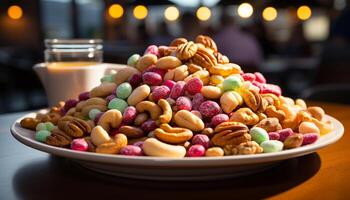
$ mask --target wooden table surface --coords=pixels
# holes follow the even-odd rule
[[[101,199],[105,198],[122,199],[212,199],[222,200],[231,199],[328,199],[350,199],[350,146],[347,142],[350,142],[350,106],[321,103],[317,103],[329,114],[340,120],[345,128],[345,133],[342,139],[336,143],[314,153],[305,156],[284,161],[279,165],[267,171],[261,173],[227,180],[204,182],[163,182],[134,180],[108,176],[93,172],[75,165],[72,161],[47,154],[30,148],[16,141],[11,135],[9,129],[14,120],[25,113],[19,113],[0,116],[0,199],[68,199],[72,198],[87,199]]]

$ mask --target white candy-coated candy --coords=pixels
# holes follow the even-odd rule
[[[93,128],[91,132],[91,140],[93,144],[97,146],[104,143],[109,142],[111,139],[108,133],[100,126],[97,126]]]

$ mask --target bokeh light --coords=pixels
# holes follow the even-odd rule
[[[174,6],[170,6],[164,11],[164,15],[166,19],[170,21],[174,21],[178,19],[179,15],[179,11],[178,8],[177,8]]]
[[[22,8],[16,5],[12,5],[14,6],[10,6],[8,9],[8,13],[7,11],[9,17],[12,19],[19,19],[23,16],[23,12]]]
[[[147,7],[146,7],[142,5],[140,5],[136,6],[133,10],[133,14],[135,18],[141,20],[146,18],[148,14],[148,10]]]
[[[117,19],[123,16],[124,12],[124,10],[122,6],[118,4],[114,4],[110,6],[108,10],[109,15],[113,18],[116,19]]]
[[[197,18],[202,21],[207,21],[211,16],[211,10],[207,7],[203,6],[199,8],[198,9],[196,13]]]
[[[262,15],[264,19],[264,20],[268,21],[272,21],[276,19],[278,14],[277,10],[273,7],[268,7],[264,9]]]
[[[251,4],[247,3],[243,3],[239,5],[238,10],[238,15],[243,18],[249,18],[253,13],[253,8]]]
[[[297,10],[297,17],[301,20],[306,20],[310,18],[312,14],[311,8],[305,5],[304,6],[300,6]]]

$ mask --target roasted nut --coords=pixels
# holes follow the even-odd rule
[[[134,124],[137,126],[141,126],[141,124],[142,124],[149,118],[147,113],[139,113],[136,117],[134,121]]]
[[[241,143],[246,142],[251,140],[251,137],[248,132],[249,130],[247,126],[239,122],[224,122],[216,126],[216,127],[214,131],[216,134],[212,137],[211,141],[214,145],[218,146],[223,147],[226,145],[237,145]]]
[[[257,114],[259,118],[259,121],[263,121],[262,120],[267,118],[267,116],[263,113],[259,113]]]
[[[61,117],[61,115],[57,113],[48,113],[46,114],[42,117],[40,121],[43,122],[50,122],[54,124],[55,126],[58,122],[58,121]]]
[[[162,114],[162,110],[161,109],[158,105],[153,102],[149,101],[142,101],[135,106],[137,111],[141,113],[147,111],[150,115],[152,120],[157,120],[160,115]]]
[[[298,107],[300,109],[298,110],[303,110],[307,109],[307,106],[304,100],[302,99],[296,99],[295,102],[295,107]]]
[[[167,144],[158,140],[154,138],[149,138],[144,142],[143,146],[143,150],[145,154],[149,156],[168,157],[174,157],[181,158],[185,156],[186,154],[186,148],[182,146],[177,145],[173,145]]]
[[[158,50],[159,56],[160,57],[170,56],[171,55],[175,55],[175,54],[177,47],[172,46],[166,47],[168,46],[159,46]]]
[[[192,63],[193,63],[200,66],[205,68],[208,69],[217,65],[217,61],[213,54],[207,50],[202,48],[198,48],[198,49],[195,55],[190,59]]]
[[[92,143],[97,146],[102,145],[100,144],[106,143],[111,141],[111,139],[109,135],[106,131],[106,130],[102,128],[102,127],[98,125],[99,126],[94,127],[92,130],[90,135]]]
[[[210,79],[210,75],[208,71],[204,70],[200,70],[190,75],[183,80],[186,82],[187,82],[192,79],[196,77],[200,78],[204,85],[207,85],[209,83]]]
[[[271,105],[267,106],[267,107],[265,111],[265,114],[269,117],[274,117],[278,119],[279,121],[283,121],[285,118],[285,114],[283,110],[277,110],[275,106]]]
[[[136,68],[130,67],[126,67],[124,68],[118,69],[116,74],[114,75],[113,80],[113,81],[116,85],[117,86],[122,83],[127,81],[132,75],[139,73],[139,72]],[[91,96],[92,98],[91,94],[90,92],[90,98]],[[109,92],[108,96],[110,94]]]
[[[262,98],[266,100],[268,103],[268,105],[272,105],[276,107],[277,108],[279,108],[281,103],[280,102],[279,98],[275,95],[271,93],[266,93],[268,94],[261,94]]]
[[[268,118],[261,120],[257,125],[256,123],[255,127],[259,127],[264,129],[268,132],[274,132],[282,129],[282,127],[277,118]]]
[[[172,110],[170,105],[167,100],[163,99],[160,99],[158,102],[159,107],[162,109],[163,113],[163,114],[160,115],[158,120],[157,121],[158,124],[167,124],[171,121],[172,117]]]
[[[204,129],[204,124],[202,120],[194,114],[189,111],[185,110],[181,110],[177,112],[174,117],[174,120],[177,125],[181,127],[187,128],[193,131],[200,131]]]
[[[40,122],[41,121],[35,118],[27,117],[25,118],[23,118],[20,122],[21,127],[26,128],[31,130],[35,130],[38,123],[39,124]]]
[[[205,156],[208,157],[220,157],[224,156],[224,152],[222,148],[218,147],[210,147],[212,148],[208,148],[205,153]]]
[[[217,46],[213,39],[208,36],[202,35],[198,35],[195,40],[196,43],[200,43],[204,45],[204,46],[209,48],[213,50],[215,52],[217,52],[218,48],[217,50]]]
[[[262,98],[260,94],[257,92],[253,90],[248,90],[248,91],[243,93],[242,96],[245,103],[245,104],[255,112],[260,111],[258,112],[262,112],[267,108],[264,106],[267,106],[267,102],[265,103],[262,102]]]
[[[225,113],[230,113],[240,105],[243,103],[243,99],[242,98],[237,92],[233,91],[227,91],[220,97],[220,101],[221,107]]]
[[[303,135],[301,134],[294,134],[289,136],[285,139],[284,144],[284,148],[287,149],[295,148],[301,146],[303,141]]]
[[[97,124],[98,125],[102,127],[105,131],[110,132],[110,130],[114,128],[118,128],[122,121],[122,115],[120,111],[115,109],[111,109],[104,113],[100,118]]]
[[[142,101],[148,97],[151,91],[150,87],[147,85],[145,84],[138,87],[134,90],[132,92],[129,97],[128,96],[127,103],[132,106],[133,106],[137,104]]]
[[[211,74],[216,75],[220,75],[225,77],[233,74],[234,67],[233,69],[232,65],[222,64],[218,64],[214,66],[213,66],[208,69]]]
[[[148,67],[155,64],[157,61],[157,56],[153,54],[146,54],[144,55],[140,58],[136,64],[136,68],[141,72],[145,70]]]
[[[177,48],[176,54],[177,58],[178,58],[183,61],[186,60],[190,59],[193,55],[194,56],[198,49],[198,46],[194,43],[191,41],[186,43],[178,45]]]
[[[221,89],[215,86],[203,86],[201,90],[201,93],[205,98],[210,99],[218,99],[220,98],[222,93]]]
[[[223,55],[219,52],[214,52],[214,56],[215,56],[219,64],[225,64],[229,63],[229,60],[227,56]]]
[[[203,70],[203,68],[197,65],[192,63],[189,63],[187,64],[189,73],[192,74],[200,70]]]
[[[187,43],[187,39],[185,38],[177,38],[175,39],[171,42],[169,46],[172,47],[176,47],[182,44],[183,44]]]
[[[166,124],[162,124],[161,123],[160,128],[155,129],[154,134],[157,138],[164,142],[170,143],[173,144],[177,144],[185,142],[191,139],[193,135],[192,131],[186,128],[174,127],[169,126],[171,125]]]
[[[73,139],[72,138],[64,132],[56,128],[52,130],[51,135],[47,137],[45,143],[52,146],[60,147],[64,147],[69,146]]]
[[[140,138],[144,136],[144,133],[142,129],[138,127],[128,126],[129,125],[125,125],[121,126],[118,130],[119,132],[124,134],[125,135],[129,138]]]
[[[80,112],[82,111],[84,107],[86,107],[96,105],[107,106],[107,101],[103,98],[98,97],[94,97],[89,99],[88,100],[79,102],[76,106],[76,110],[74,111]]]
[[[201,133],[202,134],[209,136],[207,137],[212,137],[214,134],[214,130],[212,128],[208,127],[209,128],[204,128]]]
[[[102,112],[106,111],[107,110],[107,106],[103,105],[91,105],[83,107],[82,112],[81,110],[81,115],[85,117],[88,117],[89,115],[90,110],[95,109],[97,109],[101,111]]]
[[[308,111],[311,115],[311,116],[320,121],[322,121],[325,114],[324,110],[322,108],[314,106],[310,107],[307,108],[307,113]]]
[[[182,63],[177,57],[171,56],[167,56],[160,58],[156,63],[156,67],[162,69],[173,69],[180,66]]]
[[[174,69],[170,70],[165,74],[164,79],[164,80],[168,80],[181,81],[183,80],[188,76],[189,72],[187,70],[187,65],[182,65]]]
[[[210,78],[210,84],[212,85],[216,85],[220,84],[224,81],[224,77],[219,75],[211,75]]]
[[[250,108],[244,107],[246,108],[241,108],[236,111],[231,115],[230,120],[230,121],[239,122],[240,122],[246,125],[254,125],[258,123],[259,122],[259,118],[257,114],[255,114]]]
[[[97,146],[96,151],[97,153],[112,154],[118,154],[122,148],[126,146],[128,142],[127,139],[127,137],[123,134],[119,134],[115,135],[113,142],[109,142],[101,144]]]
[[[248,141],[237,145],[226,145],[224,148],[225,155],[242,155],[255,154],[262,153],[263,151],[262,147],[261,147],[254,141]]]
[[[115,83],[105,82],[107,83],[103,83],[98,86],[94,88],[90,91],[90,97],[105,97],[109,95],[114,91],[115,91],[115,90],[117,86]]]
[[[89,133],[91,132],[91,128],[89,124],[85,121],[81,119],[74,117],[64,117],[60,119],[57,124],[59,129],[66,133],[68,135],[74,138],[82,137],[84,134]]]

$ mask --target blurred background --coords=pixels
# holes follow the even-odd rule
[[[266,0],[252,1],[230,0],[127,0],[121,1],[113,0],[1,0],[0,13],[0,113],[14,112],[47,107],[45,93],[39,80],[32,70],[34,63],[43,62],[44,38],[100,38],[104,40],[104,62],[126,63],[128,56],[134,53],[142,53],[148,44],[167,45],[175,37],[185,37],[192,40],[198,34],[210,35],[216,41],[220,52],[228,56],[232,62],[239,64],[245,72],[261,71],[270,83],[280,84],[284,95],[344,103],[349,103],[350,63],[350,0]]]

